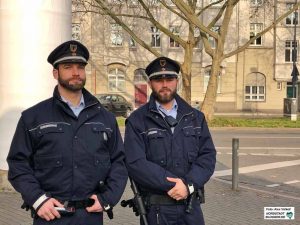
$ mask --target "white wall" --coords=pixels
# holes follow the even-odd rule
[[[18,120],[23,110],[43,100],[52,96],[53,90],[56,83],[52,76],[52,69],[51,65],[47,63],[47,56],[57,45],[64,41],[71,39],[71,0],[0,0],[0,169],[7,170],[6,158],[15,129]]]

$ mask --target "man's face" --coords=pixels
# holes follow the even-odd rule
[[[175,97],[177,90],[177,85],[178,81],[177,78],[164,78],[160,79],[153,79],[149,81],[150,86],[152,90],[154,97],[158,102],[163,104],[171,102]]]
[[[85,64],[79,63],[62,63],[64,64],[59,64],[57,69],[54,69],[53,73],[54,77],[58,80],[58,84],[62,87],[70,91],[75,92],[79,91],[84,87],[86,80],[85,68]]]

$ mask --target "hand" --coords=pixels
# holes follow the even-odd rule
[[[64,207],[59,201],[53,198],[51,198],[45,202],[39,209],[37,212],[38,216],[48,221],[53,220],[56,218],[60,218],[61,217],[58,211],[54,208],[55,206],[60,207]]]
[[[186,199],[188,195],[188,191],[186,186],[180,178],[175,178],[167,177],[167,179],[168,181],[176,183],[174,187],[167,192],[170,197],[174,199],[179,200]]]
[[[90,212],[102,212],[103,210],[103,209],[98,199],[97,195],[94,194],[89,198],[94,200],[94,204],[91,206],[86,208],[87,211]]]

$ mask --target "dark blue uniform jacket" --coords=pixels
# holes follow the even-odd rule
[[[174,183],[167,181],[166,177],[182,178],[187,183],[193,183],[196,189],[202,187],[209,179],[214,171],[216,159],[216,151],[203,114],[199,111],[193,108],[176,94],[176,100],[178,104],[177,118],[178,122],[173,134],[162,116],[157,110],[154,98],[151,96],[149,103],[146,104],[132,113],[126,122],[125,141],[125,149],[126,161],[129,174],[139,185],[142,189],[152,193],[160,194],[164,194],[174,186]]]
[[[83,88],[83,94],[85,102],[85,108],[81,112],[77,118],[67,104],[62,101],[56,87],[54,91],[54,96],[24,111],[18,123],[16,130],[7,159],[9,167],[8,177],[10,182],[17,191],[21,193],[24,200],[27,204],[32,205],[42,195],[46,193],[60,200],[81,200],[86,199],[93,194],[97,194],[102,201],[113,206],[118,202],[124,190],[127,180],[127,171],[125,166],[123,145],[120,133],[114,116],[103,108],[97,99]],[[107,187],[105,192],[100,194],[98,193],[98,181],[105,181]]]

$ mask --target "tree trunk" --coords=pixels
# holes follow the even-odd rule
[[[185,50],[184,60],[181,66],[182,82],[182,95],[181,93],[182,98],[186,100],[190,105],[191,103],[191,74],[192,62],[193,50],[193,46],[188,44]]]
[[[214,57],[212,64],[209,82],[208,85],[204,100],[202,105],[201,110],[204,114],[207,120],[207,121],[211,121],[213,119],[214,113],[214,106],[216,101],[218,86],[218,76],[220,72],[220,66],[221,62],[218,57]]]

